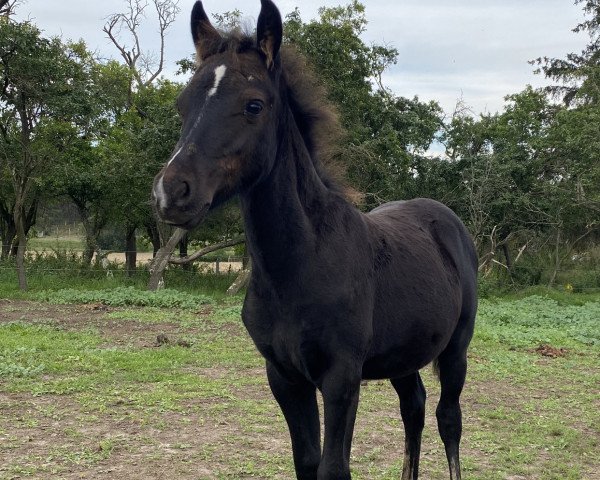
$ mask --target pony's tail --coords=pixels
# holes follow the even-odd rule
[[[440,376],[439,362],[439,358],[437,358],[433,360],[432,365],[432,369],[434,373],[438,380],[439,380]]]

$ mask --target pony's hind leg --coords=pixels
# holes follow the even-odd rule
[[[459,400],[465,382],[467,365],[466,356],[466,347],[459,352],[454,352],[447,349],[440,355],[437,363],[441,388],[440,399],[436,411],[437,420],[439,433],[444,444],[449,467],[451,480],[461,480],[461,475],[459,453],[459,447],[462,431],[462,415]]]
[[[297,480],[316,480],[321,457],[319,413],[316,397],[316,387],[302,378],[292,382],[281,376],[273,365],[267,362],[267,374],[270,387],[274,396],[281,408],[289,428]]]
[[[424,427],[426,392],[419,373],[416,372],[405,377],[392,379],[391,382],[399,397],[401,415],[404,426],[405,436],[405,447],[402,476],[402,480],[418,480],[418,475],[419,461],[422,431]]]

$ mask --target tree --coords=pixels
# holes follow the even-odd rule
[[[548,149],[549,134],[556,117],[557,107],[549,102],[545,94],[528,86],[520,93],[507,96],[504,112],[493,115],[487,114],[474,118],[468,110],[459,106],[446,128],[442,137],[453,172],[459,173],[460,182],[448,182],[448,187],[456,190],[455,198],[449,203],[468,225],[480,252],[482,266],[501,265],[496,255],[496,250],[500,249],[504,255],[504,267],[512,274],[513,259],[510,250],[511,244],[515,239],[531,237],[532,232],[541,233],[547,226],[547,205],[546,196],[540,194]],[[518,245],[520,252],[523,245]]]
[[[99,146],[108,175],[112,180],[111,191],[118,200],[118,209],[113,216],[114,220],[126,227],[126,267],[129,272],[134,272],[136,246],[135,231],[137,227],[143,227],[153,242],[155,251],[157,250],[158,232],[154,215],[150,205],[150,186],[155,175],[169,155],[178,139],[180,128],[180,120],[174,105],[182,86],[171,81],[161,80],[135,93],[135,108],[121,114]]]
[[[158,59],[151,53],[142,51],[139,29],[142,21],[146,16],[145,11],[148,6],[148,2],[144,0],[126,0],[128,12],[124,13],[117,13],[110,15],[103,30],[118,50],[130,72],[132,80],[131,84],[141,88],[149,85],[158,78],[164,67],[166,33],[174,21],[180,10],[178,6],[178,0],[151,0],[157,14],[159,39]],[[120,39],[119,34],[124,27],[130,37],[131,45],[129,48],[126,41]]]
[[[14,199],[13,214],[18,246],[16,257],[20,289],[27,289],[24,264],[28,218],[35,210],[42,194],[40,187],[43,174],[51,159],[45,155],[46,147],[40,140],[45,137],[41,133],[57,121],[77,123],[81,117],[81,109],[86,107],[80,101],[87,79],[79,61],[81,52],[80,45],[64,44],[57,38],[49,39],[43,38],[37,28],[27,22],[19,23],[0,21],[0,103],[2,107],[1,125],[2,141],[0,157],[3,163],[2,167],[9,172]]]
[[[144,0],[126,0],[128,12],[111,14],[103,30],[118,50],[130,74],[127,105],[128,113],[116,122],[122,129],[129,122],[129,136],[135,131],[143,132],[147,114],[142,104],[145,97],[154,93],[152,87],[163,70],[166,34],[179,12],[178,0],[150,0],[155,10],[158,23],[159,42],[158,55],[143,52],[140,37],[140,29],[149,3]],[[128,201],[122,207],[121,214],[125,224],[125,233],[126,269],[130,273],[136,269],[136,228],[142,224],[153,233],[151,238],[156,239],[155,233],[158,229],[150,225],[153,220],[149,208],[142,209],[147,217],[141,220],[139,205],[147,205],[149,193],[148,187],[157,169],[153,171],[151,176],[139,176],[139,165],[155,166],[155,163],[143,161],[135,164],[134,171],[138,174],[128,178],[146,182],[142,200],[139,196],[134,200],[133,192],[142,193],[139,188],[131,189],[126,185],[124,192],[128,193]],[[161,154],[167,148],[173,147],[176,140],[161,144]],[[136,145],[129,145],[137,148],[134,152],[139,153],[142,143],[130,138]],[[119,35],[122,30],[126,30],[129,40],[124,39]],[[166,118],[173,117],[175,110],[171,102],[171,111]],[[142,123],[128,114],[135,111]],[[128,173],[121,168],[120,179]],[[147,125],[159,125],[160,121],[155,123],[151,120]],[[172,126],[172,122],[167,119],[167,126]],[[148,166],[143,171],[148,174]],[[172,137],[177,130],[171,131]],[[127,154],[121,149],[122,156]],[[161,159],[167,158],[168,152]],[[133,156],[124,157],[132,160]]]
[[[554,96],[561,96],[566,106],[581,104],[600,104],[600,0],[575,0],[575,5],[582,5],[587,18],[572,30],[576,33],[587,32],[591,41],[581,53],[569,53],[565,59],[542,57],[530,62],[539,66],[537,72],[543,72],[547,77],[560,84],[547,87],[545,91]]]
[[[126,111],[129,85],[129,76],[127,68],[114,61],[102,63],[85,49],[85,45],[80,44],[80,65],[88,79],[83,92],[79,96],[79,102],[82,106],[78,124],[66,121],[54,121],[46,131],[46,157],[54,159],[45,176],[44,186],[53,191],[55,195],[68,197],[77,208],[85,231],[85,245],[83,259],[86,264],[90,263],[95,252],[98,248],[98,239],[101,232],[106,226],[113,215],[118,203],[114,188],[114,179],[107,174],[110,168],[102,155],[99,146],[110,134],[110,130],[116,118]]]
[[[582,53],[569,53],[565,59],[540,58],[533,62],[539,66],[538,72],[543,72],[545,76],[560,84],[550,86],[546,90],[550,95],[562,97],[565,106],[556,114],[556,121],[550,130],[545,176],[546,198],[555,205],[547,219],[553,226],[555,242],[555,268],[549,283],[553,283],[561,263],[582,239],[599,230],[600,196],[600,0],[576,0],[574,4],[582,6],[587,18],[572,30],[576,33],[586,32],[591,40]],[[548,195],[549,188],[553,194]]]

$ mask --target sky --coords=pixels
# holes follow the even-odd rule
[[[386,44],[399,50],[398,62],[384,75],[384,82],[396,95],[438,101],[449,116],[460,98],[475,113],[494,113],[503,109],[505,96],[523,90],[528,83],[538,88],[549,83],[542,75],[535,75],[528,61],[543,56],[562,58],[568,53],[581,51],[588,42],[587,34],[575,34],[570,30],[583,19],[581,8],[573,4],[573,0],[361,0],[366,7],[367,29],[363,37],[366,43]],[[118,52],[101,30],[109,13],[125,12],[126,0],[26,0],[17,11],[17,19],[29,19],[50,36],[57,35],[74,40],[82,39],[103,58],[118,58]],[[181,11],[167,36],[165,75],[171,78],[177,69],[175,62],[194,53],[189,28],[189,16],[194,0],[178,0]],[[209,15],[239,9],[248,22],[255,23],[260,9],[260,0],[204,0],[204,6]],[[299,6],[302,18],[306,21],[316,17],[319,7],[346,4],[351,0],[275,0],[283,17]],[[158,50],[157,22],[150,6],[143,32],[143,50]]]

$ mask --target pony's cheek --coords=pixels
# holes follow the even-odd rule
[[[243,175],[243,165],[242,158],[237,155],[225,157],[219,161],[219,168],[222,173],[225,187],[231,189],[235,189],[242,179]]]

